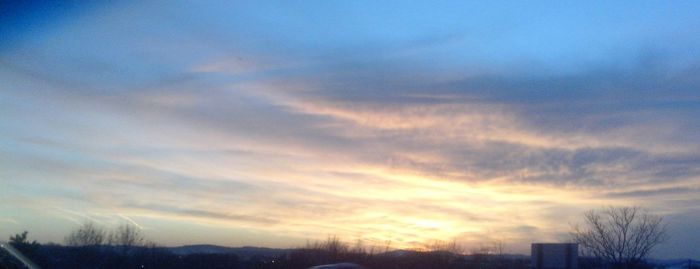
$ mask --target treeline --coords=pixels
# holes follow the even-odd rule
[[[295,268],[307,268],[314,265],[347,262],[355,263],[373,269],[508,269],[526,269],[529,265],[529,258],[508,256],[496,252],[491,248],[484,248],[473,251],[471,255],[463,255],[464,250],[455,242],[434,241],[421,250],[397,250],[391,251],[388,246],[381,248],[371,247],[362,247],[360,243],[353,246],[343,242],[336,237],[329,237],[326,241],[309,244],[303,248],[296,249],[289,254],[284,261],[277,265],[266,267],[272,269]]]
[[[202,268],[219,269],[256,268],[242,264],[237,255],[233,254],[201,254],[175,255],[167,249],[146,241],[137,227],[126,225],[121,226],[111,233],[107,233],[91,224],[81,227],[66,238],[66,245],[52,244],[40,244],[35,241],[28,241],[27,232],[10,237],[8,244],[14,249],[40,268],[72,269],[93,268],[115,269],[124,268]],[[28,268],[18,258],[10,254],[7,248],[3,248],[0,252],[0,269]]]
[[[436,242],[423,251],[392,251],[388,248],[364,247],[360,244],[351,245],[340,240],[336,237],[330,237],[324,241],[309,243],[306,246],[272,255],[263,254],[241,257],[233,253],[220,253],[210,254],[198,253],[177,255],[166,248],[146,240],[138,227],[127,224],[122,225],[111,231],[107,231],[91,223],[86,223],[65,237],[65,245],[53,244],[40,244],[35,241],[29,241],[27,232],[10,237],[8,244],[41,268],[151,268],[254,269],[303,269],[322,264],[349,262],[359,264],[372,269],[526,269],[529,264],[529,259],[502,256],[489,251],[466,256],[459,254],[463,252],[456,243],[446,243]],[[26,268],[23,264],[4,249],[0,253],[0,269]]]

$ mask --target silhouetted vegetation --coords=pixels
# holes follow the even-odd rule
[[[638,207],[610,207],[601,211],[590,211],[585,214],[585,226],[575,226],[572,235],[574,241],[579,243],[584,254],[595,257],[596,262],[605,264],[613,268],[627,269],[634,268],[650,268],[645,262],[646,257],[652,249],[667,239],[666,227],[663,223],[663,217],[649,213]]]
[[[390,250],[388,242],[385,247],[363,246],[361,241],[351,245],[342,241],[336,237],[330,237],[324,241],[312,242],[303,247],[282,251],[273,251],[242,257],[234,253],[198,253],[176,254],[168,248],[148,243],[137,227],[125,224],[110,232],[92,223],[86,223],[69,234],[65,240],[65,245],[51,244],[42,245],[34,241],[29,241],[27,232],[10,237],[10,244],[41,268],[106,268],[157,268],[248,269],[303,269],[322,264],[349,262],[359,264],[371,269],[524,269],[528,267],[529,260],[522,256],[512,257],[482,253],[471,255],[461,255],[463,249],[455,242],[446,243],[438,241],[429,244],[422,251]],[[3,249],[0,253],[0,269],[27,268]]]

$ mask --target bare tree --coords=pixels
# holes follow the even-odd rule
[[[127,249],[136,246],[142,246],[145,240],[144,236],[141,233],[141,229],[133,225],[126,223],[116,228],[110,235],[109,241],[111,245],[118,246]]]
[[[463,254],[466,250],[455,240],[450,241],[432,240],[425,245],[424,249],[429,252],[445,252],[457,254]]]
[[[653,248],[667,239],[666,227],[661,216],[655,215],[636,207],[610,207],[600,211],[590,211],[585,214],[585,226],[575,226],[572,233],[573,240],[581,245],[582,249],[588,254],[600,258],[614,266],[625,268],[631,268],[643,261]]]
[[[349,252],[350,248],[349,245],[343,242],[336,236],[329,236],[326,240],[325,242],[320,243],[320,249],[327,251],[332,256],[336,256]]]
[[[105,230],[91,222],[85,222],[82,226],[75,230],[70,233],[65,239],[65,243],[70,246],[96,246],[104,244],[106,240],[107,236]]]
[[[493,248],[493,254],[498,255],[500,256],[504,254],[505,244],[506,243],[502,240],[496,240],[492,243],[493,245],[492,250]]]

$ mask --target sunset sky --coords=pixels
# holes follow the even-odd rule
[[[124,1],[84,3],[69,1],[59,4],[14,4],[0,1],[0,240],[25,230],[40,242],[62,242],[65,234],[87,220],[109,227],[126,222],[139,226],[150,240],[169,246],[205,243],[232,246],[296,247],[334,234],[346,241],[417,249],[434,240],[456,240],[469,250],[501,240],[509,253],[529,253],[529,243],[567,241],[572,225],[582,221],[582,212],[607,206],[642,206],[665,217],[671,238],[653,254],[660,258],[700,257],[700,15],[700,1],[424,1],[220,1]]]

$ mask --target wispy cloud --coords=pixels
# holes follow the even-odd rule
[[[3,185],[0,211],[21,224],[28,215],[13,208],[55,211],[44,218],[68,219],[57,231],[66,231],[86,219],[107,225],[124,221],[149,229],[167,244],[189,242],[187,238],[168,231],[199,225],[229,229],[216,234],[255,232],[266,238],[289,237],[300,242],[333,234],[380,243],[392,240],[395,247],[419,247],[432,240],[456,239],[474,246],[494,240],[506,240],[514,251],[524,251],[531,240],[561,240],[583,211],[606,205],[643,205],[685,223],[685,215],[698,215],[699,158],[700,102],[697,58],[671,46],[668,53],[647,53],[615,55],[597,52],[621,65],[599,60],[575,68],[565,63],[550,63],[546,55],[533,54],[534,60],[517,58],[507,61],[488,53],[498,49],[499,35],[490,36],[491,48],[471,44],[474,34],[460,29],[421,33],[383,32],[368,26],[366,32],[321,34],[322,43],[294,19],[282,28],[296,30],[280,34],[275,22],[243,12],[223,21],[208,15],[206,30],[196,22],[185,23],[172,18],[198,17],[203,11],[229,15],[227,10],[210,11],[176,5],[162,9],[147,5],[126,14],[127,3],[91,13],[46,33],[17,39],[0,54],[0,78],[5,82],[0,93],[0,175]],[[528,47],[497,54],[512,57]],[[464,52],[466,46],[480,53]]]

